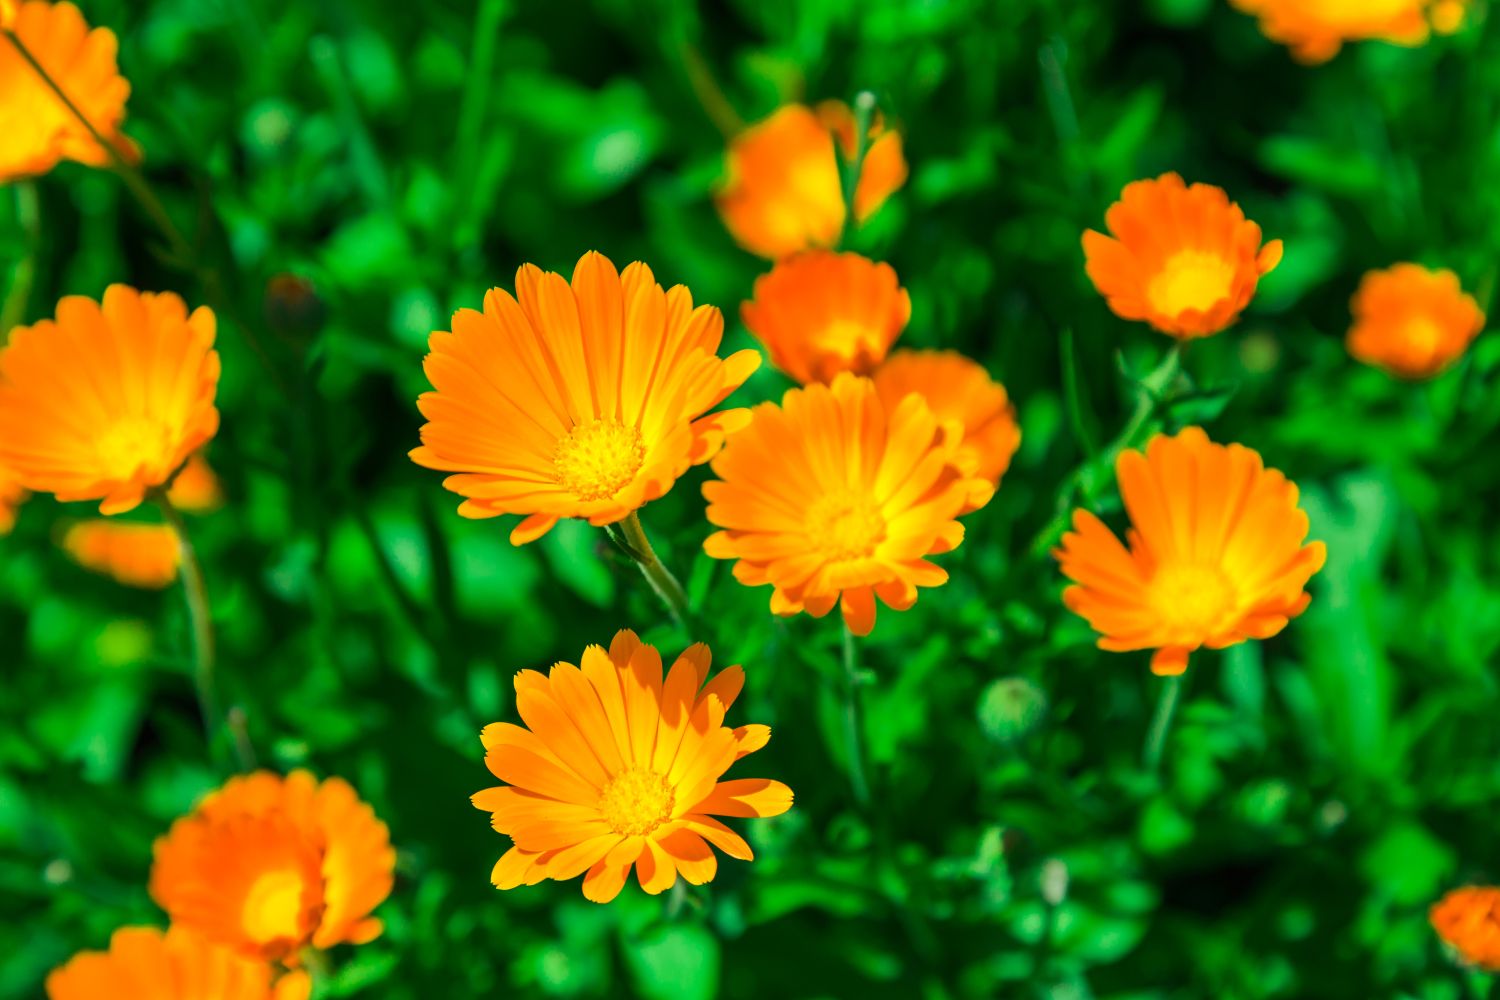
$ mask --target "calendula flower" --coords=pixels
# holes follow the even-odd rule
[[[899,286],[895,271],[887,264],[874,262],[858,254],[813,249],[782,261],[755,282],[752,301],[742,304],[742,319],[752,334],[767,348],[772,364],[801,383],[830,381],[842,371],[868,374],[881,362],[910,319],[911,307],[908,292]]]
[[[852,111],[840,101],[826,101],[813,109],[799,104],[785,105],[766,119],[744,130],[729,143],[726,179],[715,200],[731,236],[747,251],[774,260],[812,247],[828,247],[837,243],[845,227],[846,213],[835,141],[848,159],[855,155],[856,123]],[[863,223],[906,181],[907,170],[899,134],[885,129],[882,121],[873,121],[854,199],[856,221]]]
[[[424,368],[435,390],[417,402],[428,422],[421,430],[423,445],[410,453],[415,463],[452,474],[443,485],[466,498],[458,513],[473,518],[525,514],[510,540],[519,545],[544,535],[561,518],[584,518],[596,526],[614,523],[667,492],[688,467],[707,461],[722,445],[725,435],[747,422],[747,410],[727,410],[703,416],[743,383],[760,363],[759,353],[747,349],[722,360],[717,354],[723,330],[722,314],[713,306],[694,307],[690,291],[681,285],[664,292],[644,263],[631,264],[621,275],[602,254],[588,253],[576,264],[571,285],[563,276],[525,264],[516,275],[517,299],[497,288],[486,296],[483,313],[461,309],[453,318],[453,331],[434,332]]]
[[[192,456],[173,479],[166,495],[175,508],[186,513],[199,514],[211,513],[223,505],[224,498],[220,481],[202,453],[197,453]]]
[[[122,513],[136,507],[150,491],[166,484],[190,456],[216,433],[220,416],[213,405],[221,366],[214,348],[215,318],[205,306],[189,315],[182,300],[173,293],[142,293],[122,285],[111,285],[100,302],[74,295],[59,301],[56,320],[16,328],[0,357],[0,458],[26,487],[64,501],[99,500],[102,514]]]
[[[167,524],[94,520],[74,524],[65,531],[60,544],[73,560],[86,569],[110,577],[122,585],[145,589],[163,589],[176,581],[180,560],[180,544],[176,532]]]
[[[1147,322],[1160,332],[1185,340],[1213,335],[1235,323],[1256,292],[1259,279],[1277,266],[1284,250],[1279,239],[1262,245],[1262,232],[1220,188],[1202,184],[1187,185],[1175,172],[1156,179],[1131,182],[1105,216],[1111,237],[1091,230],[1082,236],[1088,275],[1114,312],[1123,319]]]
[[[891,355],[872,375],[877,391],[887,409],[893,411],[907,394],[918,393],[941,422],[955,422],[962,428],[962,440],[957,453],[958,464],[966,475],[977,477],[997,487],[1020,443],[1021,435],[1014,409],[1003,386],[991,379],[984,367],[955,351],[901,350]]]
[[[1430,921],[1437,934],[1453,948],[1465,963],[1490,972],[1500,972],[1500,888],[1471,886],[1453,890],[1430,909]]]
[[[1466,4],[1457,0],[1230,0],[1235,7],[1258,18],[1261,31],[1269,40],[1288,46],[1297,60],[1312,64],[1326,62],[1337,54],[1345,42],[1380,40],[1404,46],[1425,44],[1433,29],[1446,34],[1458,30],[1464,21]]]
[[[737,560],[733,574],[743,585],[772,585],[771,611],[786,617],[803,611],[820,618],[839,604],[849,630],[868,635],[875,622],[877,597],[893,610],[906,610],[917,600],[917,588],[943,585],[948,574],[925,557],[957,548],[964,534],[955,517],[984,505],[993,491],[987,482],[964,473],[959,453],[962,432],[954,425],[942,426],[920,395],[909,394],[893,407],[884,403],[871,380],[845,373],[828,386],[817,384],[787,391],[780,406],[768,402],[755,407],[750,426],[735,436],[712,464],[718,480],[704,484],[708,521],[723,529],[706,539],[705,550],[711,557]]]
[[[255,1000],[308,1000],[312,982],[304,972],[290,972],[276,978],[269,964],[249,959],[187,930],[175,927],[165,932],[149,927],[128,927],[113,933],[108,952],[81,952],[48,976],[46,987],[48,1000]]]
[[[736,859],[753,860],[753,852],[743,838],[714,817],[762,817],[779,815],[791,807],[793,796],[786,784],[766,779],[719,780],[736,760],[767,745],[771,730],[762,724],[728,728],[722,724],[743,683],[743,669],[732,665],[709,680],[710,652],[702,643],[688,648],[665,675],[660,654],[628,630],[615,635],[608,652],[596,645],[585,649],[580,666],[558,662],[547,675],[526,669],[516,675],[517,709],[526,726],[495,722],[482,732],[487,767],[507,785],[480,791],[471,798],[475,807],[491,813],[494,828],[515,842],[494,867],[492,881],[500,889],[583,876],[583,895],[601,904],[616,898],[634,865],[639,884],[651,895],[672,887],[679,874],[691,884],[704,884],[716,875],[717,861],[710,844]]]
[[[0,464],[0,537],[9,534],[14,527],[18,510],[27,497],[27,492],[16,477]]]
[[[107,28],[90,28],[74,3],[4,0],[6,7],[0,10],[0,26],[15,37],[0,37],[0,155],[0,184],[48,172],[61,160],[72,160],[95,166],[108,165],[112,157],[24,57],[16,43],[22,44],[92,125],[125,159],[139,158],[135,147],[120,131],[131,86],[117,71],[117,37]]]
[[[392,891],[395,857],[386,826],[342,778],[319,781],[301,769],[285,777],[263,771],[230,779],[155,842],[149,892],[177,926],[185,927],[252,957],[294,965],[305,947],[322,951],[342,943],[363,944],[382,932],[382,921],[369,915]]]
[[[1054,555],[1073,584],[1064,592],[1064,603],[1100,633],[1099,648],[1112,651],[1154,649],[1152,672],[1172,676],[1185,671],[1190,653],[1204,646],[1216,649],[1277,634],[1309,605],[1306,583],[1322,566],[1327,552],[1322,542],[1305,543],[1309,528],[1308,516],[1297,506],[1298,490],[1281,472],[1265,468],[1259,453],[1242,446],[1213,444],[1200,428],[1187,428],[1174,437],[1156,435],[1143,451],[1122,450],[1115,466],[1122,496],[1132,527],[1128,549],[1095,515],[1080,509]]]
[[[1356,359],[1407,379],[1425,379],[1439,374],[1459,359],[1485,326],[1485,316],[1473,297],[1463,292],[1456,274],[1447,270],[1432,271],[1415,264],[1399,264],[1387,270],[1367,272],[1351,304],[1355,321],[1347,337],[1348,350]]]

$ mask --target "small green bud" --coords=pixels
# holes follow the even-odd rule
[[[978,712],[980,726],[992,740],[1002,744],[1010,744],[1018,741],[1032,731],[1044,717],[1047,709],[1047,697],[1041,689],[1024,678],[1011,677],[997,680],[988,686],[980,698]]]

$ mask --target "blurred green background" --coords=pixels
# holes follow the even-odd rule
[[[381,940],[340,954],[323,996],[729,997],[1410,998],[1452,1000],[1489,991],[1449,962],[1426,922],[1426,906],[1451,885],[1500,877],[1495,801],[1500,794],[1500,547],[1497,532],[1500,337],[1483,336],[1459,367],[1430,384],[1406,385],[1351,362],[1342,347],[1350,297],[1363,271],[1407,259],[1452,267],[1487,306],[1500,255],[1500,24],[1483,22],[1418,50],[1358,44],[1324,67],[1301,67],[1221,0],[793,0],[379,3],[374,0],[85,0],[90,22],[116,29],[147,175],[270,354],[271,377],[229,323],[221,323],[223,429],[209,451],[230,503],[192,525],[208,566],[226,696],[244,709],[263,764],[346,776],[389,824],[401,861]],[[480,726],[514,716],[510,678],[634,627],[672,656],[687,643],[597,529],[566,523],[535,546],[511,549],[507,522],[462,522],[435,474],[413,466],[426,335],[528,261],[566,272],[585,249],[637,260],[726,310],[729,348],[749,346],[737,309],[763,265],[732,245],[710,202],[724,147],[684,68],[702,60],[746,121],[789,101],[874,93],[905,137],[912,179],[853,244],[895,266],[914,301],[904,345],[955,347],[984,362],[1018,402],[1025,443],[997,496],[945,564],[953,579],[905,614],[884,613],[864,654],[877,811],[868,820],[852,805],[841,746],[836,620],[779,619],[702,552],[701,468],[643,515],[664,557],[689,582],[718,665],[745,663],[749,682],[732,721],[772,723],[777,736],[744,773],[784,778],[798,793],[790,815],[747,825],[757,862],[727,862],[676,922],[634,886],[607,908],[585,902],[575,882],[496,892],[487,874],[506,844],[467,797],[494,782],[482,764]],[[1168,416],[1254,447],[1296,481],[1329,556],[1309,611],[1276,640],[1197,656],[1159,779],[1138,763],[1157,688],[1142,655],[1105,655],[1059,601],[1061,578],[1034,542],[1068,501],[1062,486],[1084,457],[1074,422],[1097,440],[1115,435],[1134,401],[1116,357],[1142,371],[1168,341],[1113,317],[1085,279],[1078,240],[1129,180],[1171,169],[1225,187],[1287,252],[1240,327],[1193,347],[1186,364],[1203,393]],[[92,511],[33,498],[0,551],[0,998],[37,998],[45,971],[125,923],[161,922],[145,891],[152,839],[221,777],[208,765],[190,685],[181,594],[129,591],[71,565],[53,543],[59,524]],[[0,282],[35,264],[27,321],[49,314],[57,297],[123,281],[204,301],[194,279],[162,258],[150,224],[111,174],[66,164],[37,183],[37,225],[17,213],[18,190],[0,190]],[[320,303],[266,302],[268,281],[286,271],[311,280]],[[765,367],[732,402],[778,397],[788,382]],[[1070,343],[1079,377],[1070,421],[1062,362]],[[1015,726],[1016,691],[1048,704]],[[1098,481],[1100,508],[1119,509],[1112,481]]]

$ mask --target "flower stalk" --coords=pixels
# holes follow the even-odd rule
[[[613,537],[623,550],[637,565],[652,588],[668,609],[677,625],[685,630],[691,618],[686,594],[682,586],[657,555],[640,521],[638,511],[632,511],[628,516],[610,528]]]
[[[868,806],[870,798],[865,762],[863,713],[856,638],[846,623],[842,626],[842,655],[844,690],[844,711],[843,716],[846,751],[851,788],[856,802],[862,809]]]
[[[1163,678],[1161,690],[1143,751],[1143,763],[1147,772],[1153,775],[1159,773],[1161,761],[1180,697],[1184,675],[1175,675]]]

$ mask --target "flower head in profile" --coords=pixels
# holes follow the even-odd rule
[[[1407,263],[1367,273],[1351,303],[1354,321],[1347,338],[1347,347],[1354,358],[1406,379],[1425,379],[1441,373],[1459,359],[1485,326],[1485,316],[1473,297],[1463,292],[1457,276],[1449,270],[1433,270]]]
[[[1471,886],[1453,890],[1431,908],[1429,916],[1433,928],[1446,943],[1453,948],[1464,963],[1489,972],[1500,972],[1500,888]]]
[[[729,143],[726,178],[715,200],[730,235],[748,252],[773,260],[813,247],[828,247],[837,243],[844,228],[847,214],[841,186],[839,152],[848,159],[855,155],[857,122],[851,109],[840,101],[826,101],[814,108],[798,104],[785,105],[768,118],[745,129]],[[863,223],[904,183],[908,174],[899,133],[886,129],[878,119],[871,124],[868,143],[854,197],[856,221]]]
[[[620,274],[602,254],[588,253],[578,263],[571,280],[526,264],[517,274],[517,297],[495,288],[486,297],[483,312],[460,310],[453,318],[453,330],[433,333],[424,368],[434,388],[417,402],[427,421],[412,457],[420,466],[453,473],[443,485],[465,498],[458,513],[474,518],[524,514],[510,538],[517,545],[542,536],[561,518],[583,518],[595,525],[615,523],[666,492],[689,467],[707,461],[748,417],[746,410],[727,410],[704,416],[744,382],[760,363],[759,353],[745,349],[725,359],[717,355],[724,323],[716,307],[694,306],[691,294],[683,285],[664,291],[645,264],[633,263]]]
[[[135,146],[120,131],[131,86],[117,71],[117,38],[109,28],[90,28],[74,3],[43,0],[0,0],[0,25],[15,36],[92,125],[125,159],[139,158]],[[96,166],[110,164],[111,156],[23,56],[15,41],[0,37],[0,184],[45,173],[65,159]]]
[[[46,982],[47,1000],[267,1000],[307,1000],[311,990],[311,979],[301,971],[277,975],[266,962],[250,959],[178,926],[165,932],[149,927],[127,927],[114,932],[107,952],[81,952],[50,974]]]
[[[23,504],[28,494],[16,476],[0,464],[0,537],[9,534],[14,527],[19,507]]]
[[[956,424],[942,425],[921,397],[912,393],[892,407],[883,402],[872,380],[845,373],[828,385],[816,384],[786,392],[782,404],[764,403],[755,408],[750,427],[736,435],[712,464],[718,479],[704,484],[708,520],[722,530],[707,538],[704,549],[711,557],[737,560],[733,574],[743,585],[772,585],[771,611],[786,617],[803,611],[820,618],[838,605],[851,632],[864,636],[874,627],[877,597],[890,608],[904,611],[916,603],[918,588],[945,584],[948,574],[926,558],[958,547],[964,535],[957,517],[986,503],[993,491],[988,483],[965,472],[959,454],[962,433]]]
[[[253,957],[295,965],[303,948],[325,950],[341,943],[364,944],[382,933],[382,921],[370,915],[392,890],[395,857],[386,826],[343,779],[330,778],[319,783],[310,773],[298,770],[284,777],[264,771],[231,779],[156,841],[149,891],[174,923]]]
[[[476,792],[472,804],[491,814],[494,828],[515,842],[494,867],[492,880],[500,889],[583,876],[583,895],[601,904],[616,898],[633,868],[641,887],[653,895],[672,887],[679,875],[692,884],[705,884],[717,874],[717,859],[710,845],[741,861],[754,859],[746,840],[715,817],[765,817],[783,814],[792,805],[792,791],[779,781],[750,778],[719,780],[738,759],[766,746],[771,732],[764,724],[727,728],[723,721],[743,685],[743,670],[733,665],[709,680],[710,652],[702,643],[688,648],[664,675],[661,655],[630,631],[620,631],[607,650],[589,645],[578,666],[558,662],[547,675],[526,669],[516,675],[517,709],[525,725],[493,723],[482,734],[487,766],[505,785]]]
[[[180,559],[180,544],[175,531],[170,525],[99,519],[72,524],[63,534],[61,544],[69,556],[83,568],[109,577],[125,586],[146,589],[162,589],[176,581]]]
[[[1275,268],[1282,257],[1282,243],[1278,239],[1262,245],[1262,232],[1220,188],[1202,184],[1187,186],[1179,175],[1170,172],[1158,178],[1130,183],[1105,217],[1110,236],[1090,230],[1082,236],[1089,278],[1114,312],[1123,319],[1146,322],[1159,331],[1182,340],[1211,336],[1235,323],[1254,295],[1260,278]]]
[[[752,300],[742,305],[742,318],[749,331],[766,347],[773,365],[801,383],[828,382],[844,370],[867,375],[881,362],[910,319],[911,301],[890,265],[872,261],[856,253],[813,250],[785,259],[755,282]]]
[[[955,351],[901,350],[891,355],[872,375],[878,393],[887,409],[894,410],[907,394],[920,394],[940,422],[956,422],[963,432],[957,455],[958,463],[964,472],[997,487],[1021,442],[1021,434],[1015,410],[1003,386],[993,380],[981,365]]]
[[[1200,428],[1187,428],[1174,437],[1156,435],[1142,451],[1123,450],[1115,464],[1122,497],[1131,522],[1127,548],[1095,515],[1083,510],[1075,511],[1072,528],[1054,554],[1072,585],[1064,592],[1064,603],[1100,633],[1099,648],[1112,651],[1153,649],[1152,672],[1169,676],[1185,671],[1190,653],[1204,646],[1216,649],[1277,634],[1309,605],[1306,583],[1323,565],[1326,553],[1322,542],[1306,543],[1310,520],[1297,504],[1298,489],[1279,472],[1265,468],[1258,453],[1239,444],[1215,445]]]
[[[1457,31],[1465,21],[1467,0],[1230,0],[1233,6],[1258,18],[1261,31],[1270,40],[1287,46],[1298,61],[1311,64],[1326,62],[1338,54],[1344,43],[1371,40],[1379,40],[1406,46],[1425,44],[1433,30],[1446,35]]]
[[[101,304],[80,295],[60,300],[56,319],[14,329],[9,346],[0,352],[0,460],[30,490],[55,494],[60,501],[98,500],[103,514],[121,513],[138,506],[149,492],[168,483],[189,457],[216,433],[220,417],[214,403],[220,369],[213,312],[202,306],[190,314],[175,293],[142,293],[120,284],[108,287]]]

